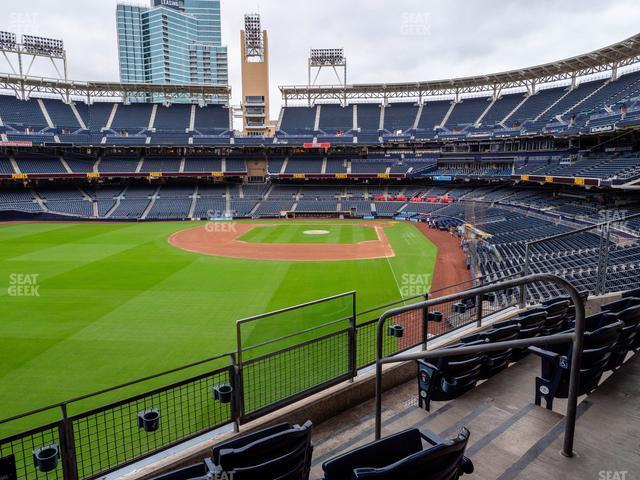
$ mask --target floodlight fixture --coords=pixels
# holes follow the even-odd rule
[[[62,40],[28,35],[22,35],[22,43],[26,53],[37,55],[41,55],[57,57],[65,57],[64,44]]]
[[[261,25],[261,19],[259,14],[254,13],[252,14],[245,14],[244,43],[246,57],[249,58],[256,57],[263,58],[265,45],[264,44],[264,37]]]
[[[15,49],[17,46],[17,41],[16,34],[11,32],[0,31],[0,49]]]

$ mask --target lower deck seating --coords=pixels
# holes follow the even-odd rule
[[[464,456],[471,433],[463,426],[452,439],[444,439],[431,432],[423,432],[414,428],[378,440],[337,456],[323,463],[324,480],[344,480],[365,479],[394,480],[398,479],[417,480],[427,479],[454,480],[465,474],[471,474],[474,470],[473,462]],[[212,449],[210,458],[201,463],[186,467],[154,478],[153,480],[200,480],[220,478],[229,478],[245,480],[309,480],[313,449],[311,442],[312,425],[309,421],[302,425],[277,424],[260,430],[236,437],[217,445]]]
[[[212,457],[204,462],[156,478],[153,480],[200,480],[224,477],[239,480],[308,480],[313,449],[311,442],[312,423],[308,421],[302,425],[279,424],[234,438],[215,446],[212,451]]]
[[[135,198],[131,199],[123,199],[118,206],[112,213],[110,218],[114,219],[129,220],[136,220],[141,218],[149,205],[150,201],[148,198]]]
[[[472,462],[464,456],[470,434],[466,428],[462,427],[457,436],[449,440],[445,440],[431,432],[422,433],[417,429],[407,430],[355,449],[329,460],[323,464],[324,480],[341,480],[364,479],[393,480],[399,479],[416,480],[428,479],[454,480],[465,474],[472,474],[474,469]]]

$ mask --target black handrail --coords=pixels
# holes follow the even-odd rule
[[[375,434],[377,439],[381,439],[382,389],[382,364],[398,363],[420,359],[429,359],[504,350],[505,349],[573,342],[565,436],[562,454],[567,457],[572,457],[577,411],[580,372],[585,328],[585,301],[573,285],[560,277],[549,274],[539,274],[490,285],[387,311],[378,319],[376,365],[376,404]],[[490,344],[414,353],[385,357],[383,351],[383,335],[385,321],[394,316],[410,311],[457,300],[476,297],[482,298],[484,294],[541,281],[554,283],[565,289],[570,295],[575,306],[575,329],[573,333],[557,334],[543,337],[492,343]]]

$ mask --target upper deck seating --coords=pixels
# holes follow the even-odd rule
[[[342,132],[345,133],[353,129],[353,106],[342,107],[341,105],[329,104],[324,104],[319,107],[321,111],[320,116],[319,129],[329,135],[334,135],[338,132]]]
[[[314,129],[316,114],[316,107],[286,107],[283,111],[283,115],[280,129],[288,134],[311,134]]]
[[[217,105],[213,104],[202,107],[196,107],[195,111],[194,128],[202,134],[220,135],[230,130],[230,120],[229,109],[222,105]]]
[[[378,132],[380,125],[381,111],[382,107],[380,104],[357,104],[357,125],[361,132]]]

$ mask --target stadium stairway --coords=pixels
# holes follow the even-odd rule
[[[432,431],[444,438],[452,437],[463,424],[472,432],[466,454],[474,464],[475,470],[471,478],[486,480],[539,479],[574,479],[597,478],[601,471],[640,472],[640,457],[637,451],[638,432],[625,425],[626,415],[636,415],[640,404],[640,359],[636,354],[623,368],[612,375],[591,395],[582,399],[579,405],[574,459],[561,457],[566,402],[556,404],[552,412],[533,404],[535,377],[540,373],[540,360],[534,356],[527,357],[456,400],[448,402],[434,402],[430,413],[417,407],[417,380],[411,381],[386,392],[383,398],[383,436],[413,428]],[[374,441],[374,401],[368,401],[317,426],[314,431],[314,453],[311,479],[322,479],[322,462],[348,450]]]

